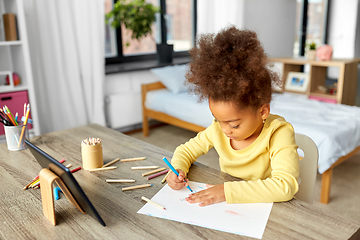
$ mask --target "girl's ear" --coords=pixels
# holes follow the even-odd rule
[[[260,115],[263,120],[266,120],[270,113],[270,105],[268,104],[263,104],[260,108]]]

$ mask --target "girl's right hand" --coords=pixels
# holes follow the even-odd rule
[[[179,190],[183,187],[187,185],[187,180],[188,182],[187,178],[185,183],[184,181],[185,177],[185,172],[179,169],[175,169],[178,171],[179,175],[179,177],[173,172],[170,170],[171,171],[167,177],[166,180],[168,184],[171,188],[175,190]]]

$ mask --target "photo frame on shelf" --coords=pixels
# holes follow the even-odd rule
[[[289,72],[287,76],[285,85],[284,89],[287,91],[291,91],[304,93],[307,91],[309,84],[309,74],[300,72]]]

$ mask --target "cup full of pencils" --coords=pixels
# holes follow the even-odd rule
[[[82,159],[83,169],[88,170],[94,169],[97,168],[101,168],[103,165],[103,156],[101,140],[100,138],[87,138],[82,141],[81,145]]]
[[[0,109],[0,121],[4,126],[5,134],[7,145],[9,150],[14,151],[23,150],[21,149],[26,149],[26,146],[24,140],[29,138],[28,128],[27,127],[27,123],[30,111],[30,104],[25,103],[24,106],[24,118],[25,118],[24,122],[20,121],[18,121],[17,117],[18,117],[16,112],[15,118],[14,116],[6,105],[1,108]]]
[[[26,149],[26,146],[24,140],[29,138],[28,130],[26,125],[10,126],[8,126],[4,125],[6,141],[7,143],[8,150],[12,151],[16,151]],[[22,132],[24,127],[25,127],[23,135],[26,135],[21,138]]]

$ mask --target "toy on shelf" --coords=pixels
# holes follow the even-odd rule
[[[21,80],[20,76],[16,73],[12,73],[12,80],[14,84],[14,86],[16,86],[20,84]],[[10,75],[7,75],[5,79],[6,83],[6,85],[12,85],[10,84],[11,82]]]
[[[331,60],[332,56],[333,49],[332,46],[328,45],[323,45],[321,46],[317,49],[316,54],[317,58],[321,61],[327,61]]]

